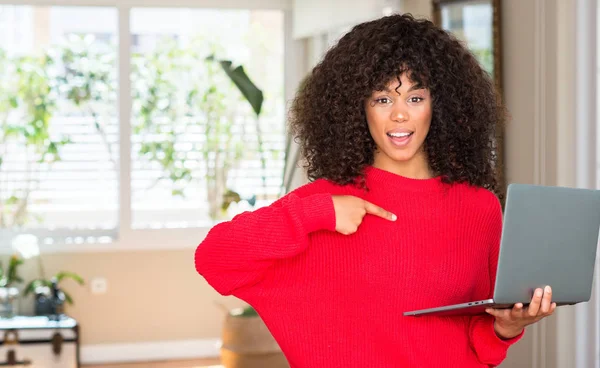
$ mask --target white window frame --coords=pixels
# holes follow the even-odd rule
[[[292,0],[123,0],[0,0],[0,5],[55,6],[80,6],[109,7],[116,8],[118,13],[118,42],[119,46],[118,73],[119,97],[118,96],[119,138],[119,219],[116,231],[116,240],[106,243],[56,244],[39,244],[43,253],[115,251],[148,250],[165,250],[194,248],[202,241],[211,228],[207,227],[173,229],[132,229],[131,224],[131,138],[131,98],[120,98],[122,92],[130,93],[131,46],[130,37],[130,16],[132,8],[183,8],[206,9],[283,10],[284,18],[284,94],[285,102],[290,100],[303,71],[297,65],[299,46],[292,38]],[[0,245],[0,254],[13,252],[7,241]],[[41,231],[31,231],[37,234]]]

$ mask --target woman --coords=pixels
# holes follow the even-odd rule
[[[255,307],[276,338],[292,367],[484,367],[500,365],[509,349],[522,335],[525,327],[554,312],[550,289],[537,290],[528,308],[518,304],[507,310],[488,310],[487,314],[468,317],[404,317],[405,311],[491,298],[493,290],[502,223],[502,210],[496,195],[494,135],[497,122],[503,117],[490,78],[468,51],[456,39],[427,21],[414,19],[411,15],[395,15],[358,25],[345,35],[313,71],[297,96],[291,110],[291,126],[300,143],[311,183],[295,190],[268,207],[245,213],[214,227],[195,252],[196,269],[220,294],[237,296]]]

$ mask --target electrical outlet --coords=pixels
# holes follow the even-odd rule
[[[92,279],[90,283],[91,287],[91,290],[92,294],[105,294],[107,291],[107,287],[108,287],[107,283],[107,279],[103,277],[97,277]]]

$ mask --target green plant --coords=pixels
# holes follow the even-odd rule
[[[266,188],[266,159],[260,122],[260,116],[264,99],[263,93],[251,80],[241,65],[234,67],[231,61],[216,59],[213,54],[206,58],[211,81],[216,77],[213,73],[218,73],[213,68],[212,62],[218,63],[224,73],[238,90],[251,107],[255,115],[255,123],[257,135],[259,159],[261,163],[263,188]],[[223,212],[227,211],[230,204],[241,200],[240,195],[226,187],[227,173],[243,155],[243,142],[237,142],[234,158],[229,162],[225,159],[221,167],[217,167],[219,155],[215,156],[214,172],[207,176],[207,180],[209,195],[210,209],[211,217],[216,218],[218,208]],[[219,153],[219,143],[221,131],[225,130],[227,146],[229,146],[232,136],[231,132],[233,127],[233,116],[229,116],[227,120],[215,118],[212,122],[207,122],[207,134],[210,138],[213,150],[209,149],[205,153],[205,159],[210,161],[210,153],[215,149]],[[218,90],[215,82],[205,97],[207,102],[213,100],[210,95]],[[256,196],[246,200],[254,207]],[[204,108],[212,109],[207,103]],[[246,128],[242,122],[242,129]]]
[[[23,280],[18,274],[18,267],[23,264],[23,260],[16,255],[11,255],[9,262],[8,267],[6,271],[0,262],[0,287],[7,288],[12,286],[16,283],[23,282]]]
[[[47,55],[20,57],[13,59],[8,58],[5,52],[0,51],[0,67],[3,77],[0,81],[0,173],[4,168],[4,160],[11,149],[16,150],[16,155],[24,155],[26,163],[23,179],[19,186],[11,188],[5,187],[0,182],[0,194],[5,200],[0,202],[0,228],[19,227],[34,219],[28,211],[29,198],[32,192],[36,190],[39,184],[41,171],[60,159],[59,148],[71,142],[67,137],[58,137],[51,132],[50,121],[56,109],[57,95],[54,80],[51,75],[53,59]]]
[[[184,189],[193,181],[204,181],[206,187],[209,217],[215,220],[221,218],[231,203],[242,200],[239,194],[228,187],[229,174],[245,155],[243,136],[246,129],[246,124],[235,117],[247,115],[247,110],[236,101],[247,101],[256,117],[256,126],[258,133],[258,147],[263,173],[263,185],[266,186],[265,170],[266,162],[259,120],[263,102],[263,93],[250,79],[242,66],[233,67],[232,61],[219,59],[213,56],[219,52],[218,47],[203,40],[196,40],[188,47],[182,48],[175,41],[168,39],[163,41],[151,52],[132,56],[132,85],[134,89],[134,116],[133,133],[139,137],[139,156],[159,165],[163,173],[151,186],[165,180],[170,183],[173,196],[184,196]],[[194,151],[200,153],[202,168],[190,169],[189,156],[178,147],[189,144],[186,136],[202,131],[205,142],[195,144]],[[247,200],[253,206],[256,198],[252,197]]]
[[[264,149],[264,143],[262,130],[260,122],[260,117],[264,100],[263,92],[255,85],[246,73],[242,65],[240,65],[234,68],[232,62],[228,60],[217,60],[226,74],[251,106],[255,114],[255,120],[258,144],[258,150],[260,158],[262,173],[261,177],[263,186],[266,192],[266,153]],[[212,55],[208,60],[215,60]],[[225,211],[227,208],[225,205]]]
[[[93,36],[70,35],[65,43],[47,52],[56,59],[55,63],[61,65],[61,72],[54,78],[62,98],[72,104],[73,109],[79,113],[84,112],[92,118],[94,128],[100,137],[107,151],[109,159],[114,169],[118,169],[117,159],[108,138],[106,126],[114,113],[114,107],[116,103],[117,89],[115,63],[116,53],[110,48],[101,48],[94,43],[95,39]]]
[[[255,317],[259,316],[257,312],[254,308],[250,306],[245,306],[247,307],[240,308],[236,308],[229,311],[229,314],[233,317],[243,317],[241,318],[247,317],[245,318],[251,317]]]
[[[134,154],[161,168],[162,173],[148,189],[162,181],[170,183],[172,196],[184,196],[185,188],[196,182],[205,184],[209,205],[208,214],[213,219],[221,219],[231,203],[242,201],[240,195],[232,189],[229,174],[249,154],[244,148],[244,135],[248,123],[238,118],[254,114],[258,143],[258,153],[262,171],[262,185],[266,188],[266,164],[267,156],[260,121],[264,94],[251,80],[242,66],[234,66],[232,62],[214,57],[222,51],[213,43],[199,39],[182,48],[174,40],[166,40],[149,53],[132,55],[132,126]],[[8,155],[21,153],[8,150],[18,145],[26,148],[27,176],[24,182],[11,192],[0,181],[0,228],[19,228],[34,220],[42,224],[43,218],[30,213],[31,193],[39,188],[41,174],[50,169],[51,164],[60,160],[60,149],[67,144],[77,144],[68,137],[58,137],[52,130],[52,119],[57,117],[58,104],[62,115],[72,113],[90,116],[96,131],[104,143],[114,170],[118,170],[117,160],[106,132],[107,124],[114,115],[117,85],[114,64],[117,49],[113,46],[99,46],[91,36],[70,36],[64,44],[46,50],[39,56],[11,58],[0,49],[0,173],[3,169],[3,161]],[[187,136],[197,133],[199,128],[203,133],[206,140],[190,149]],[[200,167],[192,168],[190,164],[189,151],[201,154]],[[245,200],[253,206],[257,196]],[[236,103],[244,100],[248,105]]]
[[[150,189],[162,181],[168,181],[171,186],[172,196],[183,196],[185,187],[193,178],[192,170],[185,165],[186,158],[178,149],[178,143],[185,140],[185,134],[188,127],[187,121],[183,120],[183,109],[178,102],[185,86],[178,86],[178,81],[183,79],[182,74],[192,71],[185,63],[185,51],[179,48],[173,40],[164,40],[156,49],[149,53],[132,55],[133,118],[132,123],[132,130],[139,143],[137,152],[140,157],[158,165],[163,173],[146,189]],[[175,120],[179,124],[172,124]]]
[[[41,278],[35,279],[29,282],[25,288],[24,295],[26,296],[32,293],[35,294],[39,293],[40,288],[49,288],[46,290],[51,290],[54,282],[58,286],[60,282],[66,279],[71,279],[83,286],[85,282],[83,278],[77,274],[72,272],[63,272],[58,273],[50,279]],[[65,301],[69,303],[69,304],[73,304],[73,300],[71,296],[65,291],[61,288],[60,290],[62,291],[65,297]]]

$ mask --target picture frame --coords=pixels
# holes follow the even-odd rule
[[[452,33],[468,47],[478,60],[482,66],[490,75],[493,81],[499,98],[503,99],[502,49],[501,8],[501,0],[432,0],[433,22],[440,27]],[[504,131],[503,127],[504,121],[500,121],[496,129],[497,161],[497,174],[500,200],[504,208],[506,188],[504,161]]]

